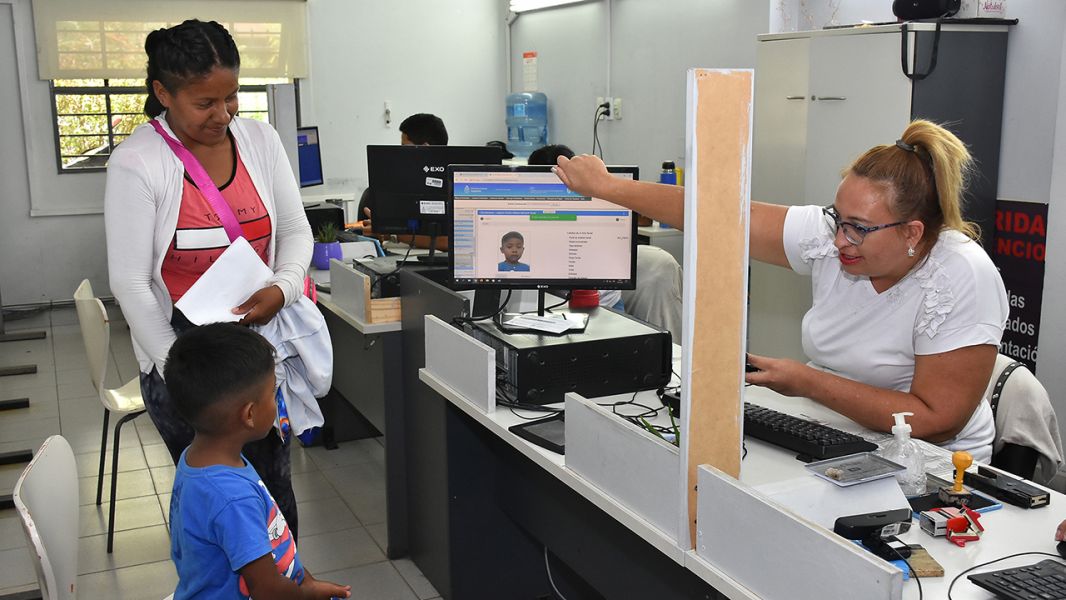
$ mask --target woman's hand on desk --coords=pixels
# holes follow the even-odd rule
[[[813,369],[805,364],[789,359],[773,358],[751,354],[747,354],[747,362],[760,370],[747,372],[745,376],[746,383],[768,388],[785,396],[809,396],[809,388],[808,381]]]
[[[269,322],[284,306],[285,299],[283,293],[279,287],[274,284],[256,291],[247,301],[232,310],[234,314],[244,314],[239,324],[248,325],[263,325]]]
[[[1055,533],[1055,541],[1062,541],[1066,540],[1066,520],[1063,520],[1058,526]]]

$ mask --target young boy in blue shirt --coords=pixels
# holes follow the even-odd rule
[[[512,271],[521,272],[526,272],[530,271],[529,265],[519,262],[524,252],[524,238],[521,233],[514,231],[510,231],[502,237],[500,250],[506,259],[498,264],[498,272],[505,272]]]
[[[179,336],[169,351],[164,371],[165,382],[179,413],[195,428],[195,437],[177,464],[170,509],[172,557],[180,580],[174,598],[278,599],[323,599],[350,597],[350,588],[314,579],[301,563],[291,534],[284,517],[254,468],[240,454],[244,444],[271,435],[276,416],[274,362],[274,349],[262,336],[247,328],[233,323],[218,323],[192,329]]]

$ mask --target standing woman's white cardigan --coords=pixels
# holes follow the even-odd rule
[[[165,357],[176,336],[170,324],[173,306],[161,274],[162,261],[174,237],[182,195],[184,169],[181,162],[150,124],[143,124],[118,146],[108,163],[105,199],[105,221],[110,287],[129,324],[140,370],[147,373],[155,366],[162,375]],[[268,250],[268,266],[275,272],[271,282],[283,291],[286,307],[299,298],[312,252],[313,242],[294,175],[277,132],[267,124],[254,120],[234,117],[229,126],[239,154],[268,213],[271,223],[271,240]],[[166,122],[165,113],[157,118],[172,136],[177,137]]]

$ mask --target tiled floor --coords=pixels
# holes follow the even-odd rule
[[[79,598],[158,599],[171,591],[178,580],[169,556],[168,510],[174,466],[150,420],[144,415],[123,427],[119,464],[114,554],[105,553],[109,480],[105,477],[104,505],[94,506],[103,412],[92,385],[74,308],[60,308],[5,322],[7,332],[37,328],[49,332],[45,340],[0,343],[0,366],[36,363],[38,374],[0,377],[0,399],[30,397],[31,408],[0,413],[0,452],[36,448],[47,436],[60,433],[69,440],[76,454],[80,480]],[[384,451],[380,439],[342,443],[338,450],[292,447],[293,480],[301,522],[299,549],[305,566],[319,578],[352,585],[353,597],[381,600],[429,600],[439,595],[410,559],[388,561],[384,555],[385,539]],[[0,595],[35,588],[37,580],[15,510],[0,511]],[[109,306],[114,319],[111,329],[112,356],[109,387],[138,375],[127,327],[118,311]],[[24,465],[0,466],[0,494],[9,493]]]

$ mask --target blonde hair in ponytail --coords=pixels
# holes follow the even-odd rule
[[[973,160],[964,143],[954,134],[942,126],[927,120],[915,120],[908,125],[897,143],[874,147],[855,160],[844,172],[867,178],[888,185],[892,190],[892,209],[901,220],[921,220],[926,225],[924,238],[930,248],[942,229],[955,229],[974,239],[980,238],[980,230],[975,224],[964,220],[962,214],[963,197],[973,169]]]

